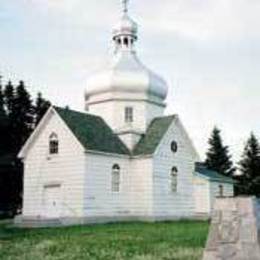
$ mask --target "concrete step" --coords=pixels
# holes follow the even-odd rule
[[[21,216],[17,216],[14,220],[14,226],[22,228],[33,228],[50,227],[56,227],[61,226],[62,223],[60,219],[50,219],[32,218],[25,218]]]

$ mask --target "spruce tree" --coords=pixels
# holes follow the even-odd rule
[[[8,116],[9,115],[13,113],[14,101],[14,87],[11,81],[10,80],[6,86],[5,85],[4,95],[4,99],[7,112]]]
[[[244,150],[241,161],[239,163],[241,173],[242,174],[237,177],[238,183],[238,190],[240,194],[243,194],[260,196],[260,146],[259,142],[256,137],[252,132],[251,134],[244,149]]]
[[[21,206],[21,198],[23,174],[23,167],[21,161],[17,158],[17,154],[29,136],[32,130],[33,124],[33,109],[32,102],[30,96],[25,87],[23,81],[20,81],[18,86],[14,89],[11,82],[8,83],[5,90],[5,103],[8,111],[7,115],[9,119],[10,124],[9,128],[11,148],[9,154],[11,155],[11,159],[9,168],[6,174],[6,185],[9,187],[7,191],[6,196],[8,199],[7,203],[8,207],[12,212],[16,212],[17,208]]]
[[[7,129],[7,133],[8,137],[7,138],[8,142],[8,146],[6,148],[6,153],[14,153],[15,147],[14,141],[15,139],[14,127],[15,123],[14,110],[14,105],[15,93],[14,87],[11,81],[9,81],[5,87],[4,92],[4,102],[7,118],[8,124]]]
[[[206,154],[206,158],[205,165],[210,169],[218,172],[224,175],[229,177],[233,177],[233,172],[234,174],[235,168],[233,167],[233,163],[229,154],[229,151],[228,146],[224,146],[223,143],[221,136],[221,131],[216,127],[214,127],[214,128],[208,142],[209,146],[208,152]]]
[[[20,81],[18,86],[15,88],[10,80],[2,92],[2,85],[0,83],[0,156],[5,156],[5,158],[9,158],[7,164],[9,165],[4,169],[0,167],[0,205],[6,205],[0,209],[1,210],[10,210],[16,213],[16,209],[21,206],[21,200],[23,168],[21,161],[17,158],[17,154],[33,130],[35,125],[35,120],[39,121],[42,116],[51,104],[39,94],[34,108],[30,95],[26,89],[24,82]]]
[[[31,133],[33,129],[33,118],[34,120],[33,112],[33,108],[32,101],[30,95],[27,91],[26,89],[23,81],[20,81],[19,84],[16,89],[16,92],[14,100],[13,111],[13,115],[15,119],[14,130],[15,137],[16,142],[15,143],[15,147],[16,151],[19,151]]]
[[[51,103],[43,98],[41,93],[39,92],[37,95],[37,97],[35,107],[35,121],[36,125],[38,124],[48,109],[50,107]]]
[[[4,105],[4,96],[2,86],[1,75],[0,77],[0,157],[1,155],[1,154],[5,153],[6,148],[7,150],[8,138],[8,122],[6,113]]]
[[[1,75],[0,78],[0,120],[3,120],[6,115],[5,109],[4,106],[4,95],[2,86]],[[0,121],[0,124],[4,122],[2,121]]]
[[[4,106],[4,97],[2,83],[2,77],[0,74],[0,113],[5,113]]]

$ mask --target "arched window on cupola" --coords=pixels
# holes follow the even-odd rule
[[[112,169],[111,184],[111,188],[112,192],[119,192],[120,190],[120,166],[118,164],[114,164],[116,165],[113,165]]]
[[[178,171],[177,167],[173,167],[171,170],[170,177],[170,186],[171,192],[177,192],[178,180]]]
[[[58,154],[59,152],[59,144],[58,135],[56,133],[52,133],[49,137],[49,154]]]
[[[124,39],[124,44],[127,48],[129,44],[128,38],[126,36]]]

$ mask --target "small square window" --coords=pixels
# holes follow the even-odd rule
[[[125,121],[126,123],[130,123],[133,122],[133,107],[126,107],[125,110]]]

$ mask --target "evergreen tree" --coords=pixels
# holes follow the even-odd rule
[[[39,123],[43,116],[46,112],[50,106],[51,104],[51,103],[43,98],[41,93],[39,92],[37,95],[36,103],[35,108],[35,119],[36,125]]]
[[[23,82],[21,80],[15,90],[11,82],[8,83],[5,89],[5,103],[9,125],[8,132],[10,136],[10,142],[5,152],[6,156],[6,163],[9,163],[5,170],[3,187],[8,187],[4,193],[4,198],[7,198],[5,202],[7,210],[15,213],[17,209],[21,206],[21,198],[23,178],[23,167],[21,161],[17,158],[17,154],[20,149],[29,136],[32,130],[33,122],[33,109],[32,102],[30,96],[25,87]]]
[[[17,159],[17,154],[33,130],[35,125],[35,121],[38,122],[49,106],[51,104],[43,98],[41,94],[38,94],[35,108],[33,105],[30,95],[27,91],[23,81],[20,81],[18,86],[15,88],[10,80],[2,91],[2,86],[0,83],[0,159],[4,161],[4,165],[0,165],[0,210],[3,210],[15,213],[17,208],[21,207],[22,200],[21,196],[22,192],[23,167],[21,161]]]
[[[2,78],[0,74],[0,113],[4,114],[5,113],[4,106],[4,96],[2,86]]]
[[[19,151],[31,133],[33,129],[33,121],[34,117],[33,112],[33,108],[32,101],[30,95],[27,91],[26,89],[23,81],[20,81],[19,84],[16,89],[16,92],[14,100],[13,109],[13,116],[15,119],[14,125],[15,147],[15,151]]]
[[[244,150],[241,161],[239,163],[241,173],[242,174],[237,177],[238,183],[238,192],[241,194],[253,195],[260,196],[260,146],[258,141],[254,134],[252,133],[249,138],[245,147]]]
[[[5,87],[4,92],[4,101],[5,109],[7,117],[7,135],[6,140],[8,143],[8,147],[7,145],[5,153],[13,153],[15,147],[14,140],[15,140],[14,129],[15,120],[14,113],[14,100],[15,98],[14,87],[11,81],[9,81]]]
[[[4,95],[2,87],[1,75],[0,77],[0,121],[1,119],[0,123],[2,125],[1,123],[3,123],[2,119],[3,120],[5,118],[6,114],[4,106]]]
[[[14,88],[11,81],[10,80],[6,86],[5,85],[4,95],[4,99],[7,112],[8,116],[9,115],[13,113],[14,101]]]
[[[207,157],[205,162],[206,166],[210,169],[218,172],[224,175],[231,177],[233,177],[233,172],[234,174],[235,169],[231,160],[231,156],[229,155],[229,151],[228,146],[224,146],[223,143],[220,133],[222,132],[216,127],[214,127],[214,128],[208,142],[209,144],[209,148],[207,154],[206,152],[206,157]]]
[[[4,96],[2,86],[1,75],[0,77],[0,155],[4,153],[5,152],[8,140],[8,128],[7,130],[8,124],[6,112],[4,106]]]

